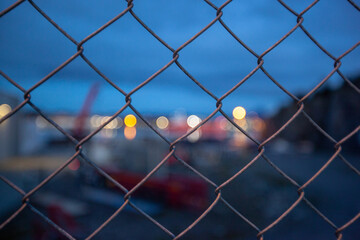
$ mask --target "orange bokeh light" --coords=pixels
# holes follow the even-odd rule
[[[124,135],[127,140],[133,140],[136,136],[136,128],[134,127],[125,127],[124,130]]]

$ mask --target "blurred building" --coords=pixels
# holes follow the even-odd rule
[[[338,141],[339,141],[360,125],[360,94],[347,83],[344,83],[341,87],[334,89],[324,88],[316,93],[305,101],[305,110],[316,123],[331,136]],[[305,141],[312,142],[316,148],[320,148],[333,146],[333,143],[329,140],[319,131],[301,114],[279,136],[284,139],[294,143],[301,141]],[[269,121],[269,127],[268,135],[278,129],[296,112],[298,108],[294,102],[280,109]],[[359,150],[360,141],[358,133],[346,141],[343,147],[352,150]],[[358,77],[351,82],[358,88],[360,87],[360,77]]]

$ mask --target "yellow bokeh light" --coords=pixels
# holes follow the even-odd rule
[[[161,129],[165,129],[167,128],[169,124],[169,120],[165,117],[163,116],[159,116],[161,117],[157,118],[156,123],[157,127]]]
[[[239,106],[237,107],[235,107],[233,111],[233,116],[234,118],[239,120],[243,119],[246,115],[246,111],[243,107]]]
[[[127,140],[133,140],[136,136],[136,128],[134,127],[125,127],[124,130],[124,135]]]
[[[12,109],[11,108],[8,104],[4,104],[0,105],[0,118],[4,117],[6,115],[10,112],[11,112]]]
[[[192,115],[187,118],[187,123],[189,127],[193,128],[199,124],[200,124],[201,120],[198,116],[194,115]]]
[[[124,124],[128,127],[134,127],[136,125],[137,121],[136,117],[134,115],[130,114],[128,115],[124,118]]]

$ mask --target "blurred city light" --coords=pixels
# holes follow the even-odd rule
[[[234,121],[237,125],[241,127],[242,129],[247,130],[248,126],[247,120],[243,118],[243,119],[240,120],[236,119]]]
[[[12,109],[11,108],[8,104],[4,104],[0,105],[0,118],[4,117],[5,116],[10,112],[11,112]]]
[[[262,118],[256,117],[258,118],[254,118],[252,121],[252,126],[254,130],[260,132],[264,130],[265,130],[265,124],[264,120],[260,119]]]
[[[119,117],[115,118],[117,119],[117,126],[114,128],[118,129],[122,127],[123,125],[123,120]]]
[[[246,111],[243,107],[239,106],[237,107],[235,107],[233,111],[233,116],[234,118],[239,120],[243,119],[246,115]]]
[[[134,127],[125,127],[124,130],[124,135],[127,140],[133,140],[136,136],[136,128]]]
[[[102,117],[98,115],[95,115],[90,118],[90,122],[91,126],[95,128],[100,126],[101,124],[101,119]]]
[[[189,127],[193,128],[198,125],[201,121],[201,120],[198,116],[194,115],[192,115],[187,118],[187,123]]]
[[[244,147],[248,144],[248,140],[246,136],[244,134],[240,132],[236,132],[233,137],[232,144],[237,147]]]
[[[113,129],[117,128],[118,124],[118,120],[115,118],[107,124],[104,128],[105,129]],[[107,116],[105,117],[103,117],[101,121],[101,125],[107,122],[111,117]]]
[[[187,137],[188,141],[193,142],[195,142],[199,140],[201,136],[201,134],[200,130],[197,130],[191,134]]]
[[[124,118],[124,124],[128,127],[134,127],[136,125],[137,121],[136,117],[134,115],[130,114],[128,115]]]
[[[116,137],[117,133],[115,130],[111,129],[104,129],[101,133],[102,136],[106,138],[112,138]]]
[[[74,159],[68,166],[69,169],[73,171],[75,171],[79,169],[80,165],[80,161],[78,159]]]
[[[95,128],[99,127],[111,118],[110,116],[103,116],[95,115],[90,118],[90,123],[91,127]],[[121,118],[117,117],[116,117],[103,128],[106,129],[117,129],[121,127],[122,127],[123,123]]]
[[[165,117],[163,116],[159,116],[161,117],[157,118],[156,123],[157,127],[161,129],[165,129],[167,128],[169,124],[169,120]]]
[[[227,120],[226,118],[222,116],[218,116],[217,118],[216,116],[215,122],[217,123],[218,127],[222,129],[222,130],[226,130],[227,124]]]

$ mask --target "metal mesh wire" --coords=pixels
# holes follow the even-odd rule
[[[343,239],[343,231],[360,218],[360,213],[356,213],[353,217],[345,222],[336,224],[332,221],[306,198],[306,188],[338,157],[359,176],[360,172],[342,155],[342,144],[359,131],[360,126],[358,126],[341,139],[335,139],[319,126],[304,110],[304,102],[327,81],[332,75],[337,74],[353,89],[360,94],[360,90],[340,71],[342,59],[360,45],[360,41],[347,50],[339,56],[334,56],[320,44],[302,24],[304,20],[305,13],[311,10],[319,1],[314,1],[301,12],[296,12],[281,0],[278,2],[295,16],[293,28],[274,44],[262,53],[257,53],[239,38],[222,19],[224,8],[228,6],[231,0],[226,1],[220,7],[208,0],[204,0],[214,11],[215,16],[213,20],[179,47],[175,49],[169,45],[140,19],[133,10],[136,1],[128,0],[126,8],[115,17],[79,42],[66,32],[33,1],[28,0],[32,7],[48,21],[71,42],[77,47],[77,52],[30,88],[26,90],[5,73],[0,71],[1,75],[24,94],[24,100],[9,113],[0,120],[0,124],[17,113],[21,109],[27,105],[31,107],[73,143],[75,154],[27,193],[4,176],[0,176],[1,180],[22,195],[22,205],[7,219],[0,226],[0,231],[23,211],[28,208],[53,227],[57,231],[69,240],[75,238],[32,205],[32,196],[73,161],[77,158],[82,159],[124,193],[124,203],[114,213],[85,239],[91,239],[96,235],[118,215],[128,205],[135,209],[138,213],[152,222],[154,226],[163,230],[172,239],[180,239],[197,224],[221,201],[233,212],[252,228],[256,230],[258,239],[264,239],[267,231],[273,228],[298,206],[300,202],[306,203],[308,207],[323,219],[326,223],[332,227],[338,240]],[[32,92],[77,58],[81,59],[108,83],[125,97],[125,104],[103,124],[84,138],[78,141],[69,133],[56,123],[31,101]],[[131,108],[139,118],[143,120],[148,127],[169,145],[169,153],[133,188],[127,189],[115,180],[88,158],[83,151],[83,145],[96,135],[109,123],[127,108]],[[150,34],[172,53],[172,58],[166,65],[159,69],[151,76],[129,92],[125,92],[102,72],[85,56],[84,51],[87,42],[125,15],[131,15]],[[206,93],[216,101],[213,112],[209,115],[190,131],[175,140],[171,141],[150,124],[132,104],[132,98],[133,94],[155,79],[160,74],[168,69],[171,65],[175,65]],[[131,197],[142,185],[168,161],[170,157],[175,157],[178,161],[213,187],[216,198],[202,214],[191,224],[179,233],[174,233],[145,212],[132,202]],[[258,154],[234,175],[221,184],[215,183],[179,157],[176,152],[176,145],[208,122],[217,113],[222,114],[231,124],[239,130],[258,147]],[[197,38],[213,26],[216,21],[220,23],[225,30],[243,47],[252,54],[257,61],[257,66],[221,97],[217,97],[192,76],[178,60],[182,50]],[[243,129],[222,110],[222,101],[252,77],[257,71],[261,71],[280,89],[285,93],[296,103],[297,110],[280,128],[264,141],[260,142]],[[243,173],[252,165],[262,158],[285,179],[297,189],[298,197],[278,218],[264,227],[257,226],[228,202],[222,195],[222,189]],[[297,29],[301,29],[312,42],[333,61],[333,69],[310,91],[301,98],[297,97],[282,86],[264,67],[264,56],[273,51]],[[300,115],[304,116],[321,134],[331,141],[334,147],[334,153],[318,171],[304,183],[298,183],[283,171],[266,155],[265,146],[277,136]],[[19,0],[0,13],[1,17],[14,10],[26,0]],[[360,7],[352,1],[348,0],[346,4],[350,4],[360,12]]]

